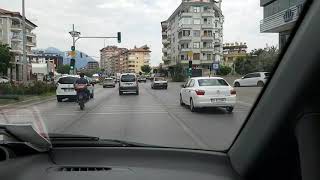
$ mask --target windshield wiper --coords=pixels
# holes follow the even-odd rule
[[[162,146],[158,146],[140,143],[126,141],[122,140],[112,139],[101,139],[98,137],[88,136],[82,135],[78,135],[58,134],[49,134],[50,140],[53,146],[56,147],[80,147],[78,146],[85,147],[144,147],[159,148]]]

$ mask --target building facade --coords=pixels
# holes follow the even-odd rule
[[[116,72],[114,72],[115,66],[115,65],[112,57],[118,55],[120,51],[120,49],[116,46],[108,46],[100,50],[100,58],[101,68],[105,70],[107,74],[112,74]]]
[[[242,57],[246,57],[247,55],[247,48],[248,48],[246,43],[239,42],[241,43],[236,42],[234,43],[227,43],[223,44],[223,57],[222,64],[231,67],[233,67],[234,63],[237,59],[237,58]]]
[[[135,47],[134,49],[129,49],[131,50],[127,51],[127,67],[126,71],[138,74],[140,72],[142,72],[141,67],[145,65],[150,65],[150,52],[151,54],[150,48],[146,45],[139,48]]]
[[[213,62],[220,62],[223,55],[223,28],[224,18],[221,9],[221,1],[207,0],[183,0],[179,7],[174,12],[166,21],[161,22],[162,30],[163,57],[162,58],[164,67],[169,68],[179,63],[186,67],[188,66],[190,60],[192,60],[194,68],[201,69],[203,75],[209,74],[209,68]]]
[[[37,26],[33,23],[30,20],[26,19],[26,39],[27,65],[24,65],[23,58],[23,34],[22,17],[19,12],[14,12],[2,9],[0,9],[0,42],[3,44],[8,44],[11,49],[10,51],[13,53],[14,57],[12,61],[12,67],[8,71],[8,76],[13,80],[17,81],[21,81],[25,78],[30,81],[31,75],[31,70],[30,57],[32,57],[32,48],[36,46],[36,35],[32,32]]]
[[[260,29],[261,33],[279,33],[279,47],[281,50],[286,43],[297,20],[303,8],[303,3],[304,5],[305,0],[260,0],[260,4],[263,9],[263,20],[261,20],[260,25]]]
[[[91,70],[95,70],[99,68],[99,63],[96,61],[89,61],[86,67],[86,69],[90,71]]]

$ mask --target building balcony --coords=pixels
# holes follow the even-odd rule
[[[36,35],[37,34],[31,33],[30,32],[25,34],[27,35],[25,36],[30,37],[34,37],[35,39]]]
[[[202,41],[203,40],[210,41],[214,41],[214,37],[212,36],[201,36]]]
[[[195,26],[196,26],[198,25],[188,24],[182,24],[180,25],[179,26],[179,30],[184,29],[191,29]]]
[[[193,13],[191,12],[183,12],[185,13],[181,13],[180,16],[181,17],[192,17],[193,15]]]
[[[215,17],[214,12],[203,12],[202,15],[202,17]]]
[[[211,64],[215,61],[214,60],[202,59],[201,60],[201,64]]]
[[[11,30],[14,31],[22,31],[22,25],[18,24],[12,24],[11,26]]]
[[[214,50],[215,52],[214,47],[202,47],[201,50],[203,52],[214,52]]]
[[[22,42],[23,39],[22,36],[12,36],[11,41],[16,42]]]
[[[167,34],[166,30],[165,32],[164,30],[162,33],[163,36],[166,36]]]
[[[28,41],[27,40],[26,46],[33,47],[35,47],[36,46],[36,42]]]
[[[179,43],[181,41],[191,41],[192,39],[192,37],[190,36],[181,36],[183,37],[179,37],[178,39]]]
[[[202,24],[201,27],[205,29],[214,29],[214,24]]]
[[[169,40],[167,39],[163,39],[162,42],[163,46],[164,45],[170,44]]]
[[[201,60],[192,60],[192,64],[195,65],[200,65],[201,64]],[[180,63],[184,65],[189,64],[189,60],[181,60]]]
[[[162,52],[168,52],[168,48],[162,48]]]
[[[181,50],[179,51],[184,52],[189,52],[193,50],[190,48],[181,48]]]
[[[263,33],[277,33],[291,29],[292,29],[300,14],[303,7],[303,4],[299,4],[291,7],[288,9],[284,10],[265,18],[264,19],[260,21],[260,32]]]

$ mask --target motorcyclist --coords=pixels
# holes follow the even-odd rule
[[[76,80],[75,85],[74,83],[75,88],[77,85],[82,85],[86,84],[84,85],[89,85],[89,84],[88,80],[84,78],[85,74],[84,73],[80,73],[80,78]],[[84,90],[87,95],[88,100],[90,96],[90,92],[87,88]],[[77,91],[77,98],[78,96],[80,91]]]

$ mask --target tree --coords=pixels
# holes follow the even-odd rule
[[[150,73],[151,69],[152,68],[148,65],[145,65],[141,67],[142,72],[147,73],[145,74]]]
[[[70,65],[66,64],[67,65],[60,65],[57,70],[58,73],[63,74],[69,74],[70,70]]]
[[[225,76],[231,73],[232,69],[232,68],[228,66],[220,65],[220,68],[218,72],[217,71],[217,75],[220,75]]]
[[[250,52],[246,57],[239,57],[235,62],[235,71],[239,74],[245,74],[257,71],[264,71],[269,72],[273,69],[275,64],[278,57],[279,51],[276,47],[272,46],[273,47],[269,47],[262,49],[255,49]]]
[[[13,57],[13,55],[10,51],[10,47],[6,44],[0,44],[0,74],[7,75],[8,68],[12,65],[10,63]]]

